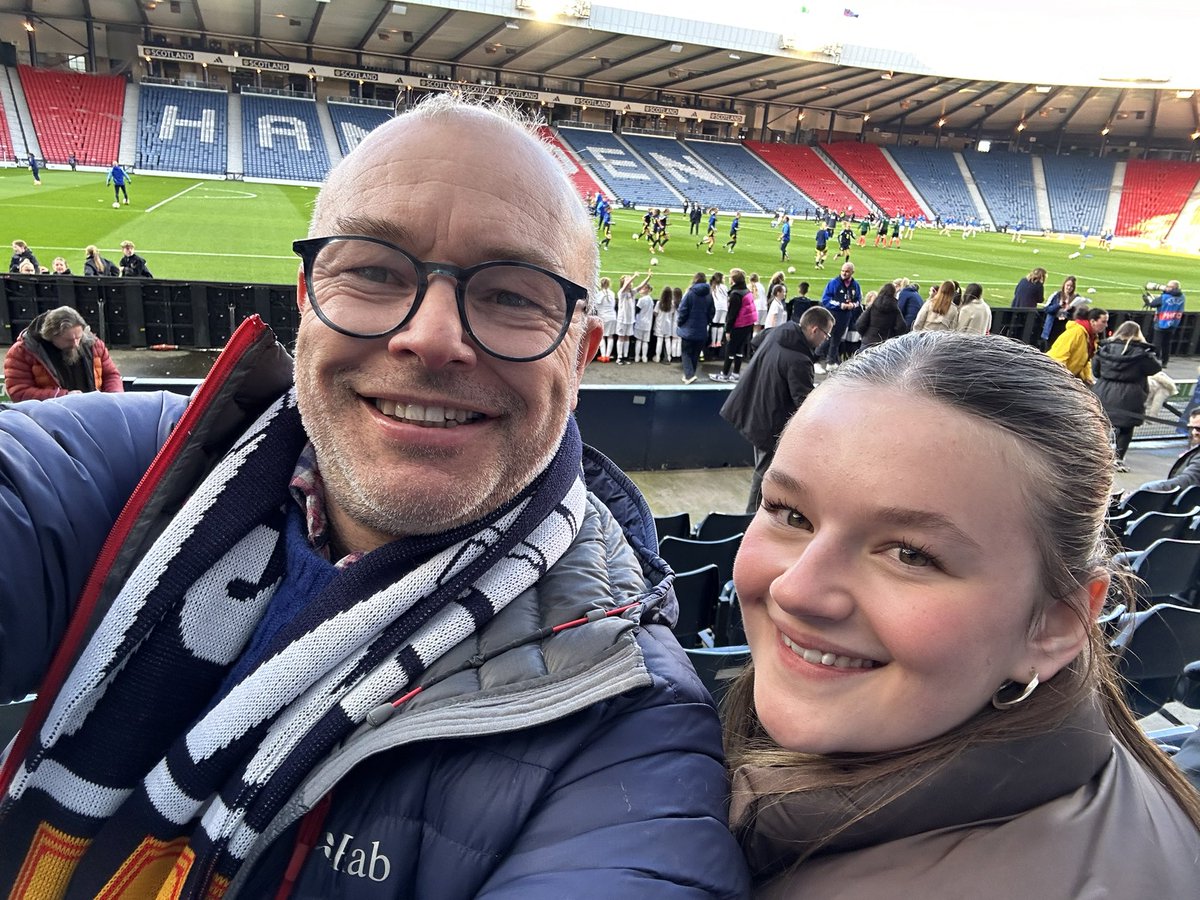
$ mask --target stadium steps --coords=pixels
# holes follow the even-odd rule
[[[835,209],[861,206],[861,201],[809,146],[746,141],[745,146],[818,204]]]
[[[904,182],[898,176],[890,161],[879,147],[872,144],[856,142],[839,142],[830,144],[823,144],[820,149],[826,153],[842,171],[860,187],[871,202],[889,216],[916,216],[923,208],[919,200]]]
[[[1180,214],[1168,233],[1164,243],[1173,249],[1190,253],[1194,252],[1196,247],[1200,247],[1200,182],[1196,187],[1184,205]]]
[[[121,125],[117,159],[127,163],[137,163],[136,156],[139,114],[139,85],[134,82],[129,82],[125,85],[124,100],[124,114]]]
[[[1030,161],[1033,180],[1035,205],[1043,225],[1054,230],[1063,231],[1070,230],[1066,228],[1056,228],[1052,214],[1044,166],[1042,158],[1037,156],[1031,156]]]
[[[0,81],[0,159],[6,164],[15,157],[14,148],[19,145],[11,130],[11,125],[19,123],[7,84],[7,77]],[[6,76],[8,72],[8,67],[4,67]]]
[[[1117,221],[1119,213],[1121,196],[1124,186],[1127,168],[1127,162],[1118,160],[1115,164],[1109,188],[1107,206],[1102,226],[1102,232],[1116,232]]]
[[[992,216],[988,206],[970,168],[961,152],[955,151],[953,157],[963,179],[968,193],[977,215],[984,224],[994,230],[997,226],[996,220]],[[1021,223],[1030,228],[1034,223]],[[1017,222],[1008,223],[1016,226]]]
[[[33,126],[33,122],[20,80],[15,70],[11,67],[4,67],[5,74],[4,87],[4,110],[9,122],[9,132],[12,142],[12,154],[24,156],[31,152],[40,159],[44,158]]]
[[[903,171],[927,206],[926,219],[931,225],[938,216],[965,219],[971,216],[979,217],[981,221],[988,221],[978,207],[982,206],[982,198],[973,198],[963,174],[965,167],[951,151],[899,146],[891,148],[887,151],[891,159]]]
[[[565,143],[553,129],[544,125],[538,127],[538,134],[546,143],[548,148],[570,180],[578,195],[586,201],[590,201],[599,192],[604,190],[589,170],[587,165]]]
[[[242,129],[242,98],[239,92],[230,92],[228,99],[227,115],[229,126],[227,130],[228,134],[227,167],[229,174],[236,175],[241,175],[245,172],[244,159],[244,145]]]
[[[817,157],[821,159],[834,175],[845,184],[848,189],[857,197],[857,202],[849,207],[850,212],[857,215],[860,206],[868,212],[874,212],[886,215],[882,207],[869,196],[863,185],[859,184],[851,174],[835,159],[826,151],[826,145],[817,145],[812,148]]]
[[[933,211],[906,173],[889,151],[883,147],[877,147],[880,153],[919,209],[925,215],[927,220],[932,220],[934,216]]]
[[[1158,160],[1130,160],[1127,165],[1116,229],[1117,236],[1140,237],[1155,240],[1165,239],[1184,205],[1195,189],[1200,178],[1200,163]]]
[[[109,165],[118,155],[124,103],[125,80],[119,76],[91,75],[68,71],[35,68],[27,65],[18,65],[18,72],[44,159],[47,163],[66,164],[71,151],[75,152],[80,163],[95,165]]]
[[[327,104],[317,103],[316,108],[317,119],[319,123],[321,133],[331,165],[335,164],[342,159],[344,155],[342,150],[330,111]]]

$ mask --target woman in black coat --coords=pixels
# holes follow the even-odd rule
[[[1132,439],[1134,428],[1143,422],[1148,393],[1147,377],[1161,371],[1161,365],[1154,350],[1145,340],[1136,322],[1128,321],[1121,324],[1112,337],[1101,344],[1092,362],[1092,370],[1096,380],[1094,390],[1116,432],[1117,471],[1127,471],[1123,460]]]
[[[887,339],[908,332],[909,328],[898,304],[895,284],[889,282],[884,284],[878,292],[873,302],[862,311],[857,320],[853,329],[861,334],[863,349],[882,342]]]

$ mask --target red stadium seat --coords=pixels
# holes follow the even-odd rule
[[[923,211],[921,205],[904,184],[880,148],[872,144],[853,142],[840,142],[820,145],[822,149],[834,160],[885,213],[891,216],[899,215],[914,216]]]
[[[73,150],[80,164],[107,166],[117,159],[124,106],[125,82],[120,76],[99,76],[19,65],[18,73],[29,107],[42,155],[46,162],[65,164]]]
[[[563,166],[580,197],[587,200],[595,197],[596,193],[602,191],[602,187],[595,181],[587,171],[580,167],[573,154],[564,147],[562,143],[550,128],[541,125],[538,130],[539,135],[551,145],[553,153]]]
[[[1127,165],[1116,227],[1116,236],[1164,238],[1200,179],[1200,163],[1151,160],[1131,160]]]
[[[866,211],[863,202],[810,147],[805,146],[747,141],[743,144],[819,204],[836,210],[850,209],[860,214]]]

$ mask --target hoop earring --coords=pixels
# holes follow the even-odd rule
[[[1033,694],[1040,682],[1036,671],[1031,670],[1031,679],[1023,688],[1020,694],[1014,698],[1006,700],[1001,699],[1002,694],[1014,686],[1020,686],[1020,682],[1007,681],[992,695],[991,702],[992,706],[998,710],[1009,710],[1026,700]]]

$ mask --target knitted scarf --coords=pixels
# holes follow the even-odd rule
[[[290,471],[306,440],[292,392],[280,399],[257,421],[202,483],[136,567],[71,673],[0,807],[0,885],[11,885],[13,897],[219,897],[257,839],[309,771],[376,706],[394,696],[448,650],[473,634],[560,558],[578,532],[587,492],[580,476],[581,441],[572,418],[552,461],[519,496],[489,517],[444,535],[395,541],[330,574],[297,614],[251,653],[245,652],[277,588],[288,573],[287,529]]]

